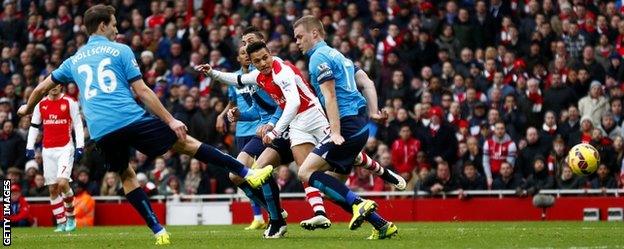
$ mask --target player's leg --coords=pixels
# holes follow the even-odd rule
[[[57,226],[54,232],[64,232],[65,230],[66,218],[64,209],[63,204],[63,200],[60,196],[58,186],[57,184],[49,184],[48,187],[50,194],[50,203],[52,207],[52,212],[56,222]]]
[[[353,212],[353,217],[349,225],[350,230],[358,229],[364,220],[375,219],[372,223],[376,229],[381,228],[381,224],[386,224],[385,220],[376,221],[379,216],[374,213],[377,207],[375,202],[361,198],[349,189],[337,179],[323,172],[331,169],[337,173],[346,174],[350,172],[354,161],[358,154],[365,145],[368,134],[368,130],[355,125],[348,124],[343,124],[343,133],[346,137],[346,141],[342,145],[338,146],[332,143],[329,135],[324,139],[306,159],[299,171],[299,177],[304,181],[308,181],[310,185],[316,187],[348,211],[351,205]]]
[[[260,141],[259,141],[260,149],[256,144],[258,143],[254,140],[259,140],[253,136],[246,136],[242,137],[236,137],[235,140],[237,147],[240,152],[236,158],[240,162],[248,168],[252,168],[256,158],[261,154],[264,147]],[[249,226],[244,229],[246,230],[261,229],[265,229],[266,225],[264,219],[262,215],[262,204],[260,200],[256,200],[263,196],[254,196],[250,198],[250,202],[253,218],[253,220]],[[229,175],[230,178],[235,178],[231,181],[238,187],[245,180],[231,173]],[[247,193],[244,189],[243,191],[247,196]]]
[[[50,203],[52,207],[52,213],[56,220],[57,228],[53,231],[58,232],[64,232],[67,219],[65,215],[65,210],[63,204],[63,200],[60,195],[60,191],[57,182],[57,159],[53,149],[48,149],[44,148],[42,151],[43,167],[44,171],[43,172],[45,183],[48,187],[50,194]]]
[[[119,173],[126,198],[140,215],[146,223],[155,236],[157,245],[170,244],[169,235],[166,230],[159,222],[153,211],[149,198],[139,185],[136,174],[132,168],[128,167],[130,144],[135,143],[140,139],[141,132],[149,133],[151,131],[134,123],[130,125],[103,137],[97,143],[98,150],[103,154],[105,159],[107,170]],[[151,153],[145,153],[150,151],[145,151],[139,150],[148,156],[156,156]],[[155,146],[160,144],[153,143]]]
[[[405,190],[407,183],[405,179],[401,176],[389,169],[381,167],[379,163],[371,158],[365,153],[362,150],[355,159],[354,166],[358,167],[362,167],[372,172],[373,174],[378,176],[388,183],[392,183],[397,189],[401,190]]]
[[[287,217],[287,213],[282,209],[280,201],[280,194],[278,185],[273,176],[271,175],[262,185],[261,189],[267,204],[267,210],[269,213],[269,226],[263,234],[264,238],[282,238],[287,231],[287,225],[285,219]],[[291,161],[289,157],[282,156],[280,152],[282,147],[287,147],[290,145],[283,139],[276,139],[273,144],[267,147],[258,158],[257,164],[259,168],[270,165],[279,165],[283,158],[289,162]]]
[[[317,188],[310,186],[305,180],[301,183],[303,184],[306,196],[306,200],[312,208],[314,212],[314,216],[308,219],[301,221],[300,224],[301,227],[308,230],[314,230],[318,228],[326,229],[331,227],[331,221],[327,217],[324,205],[323,199],[320,192]],[[297,145],[292,148],[293,156],[297,165],[302,165],[305,160],[310,153],[314,148],[314,144],[310,143],[306,143]]]
[[[229,171],[246,179],[252,187],[259,187],[271,175],[272,167],[268,167],[257,170],[252,170],[247,168],[241,163],[231,156],[226,154],[211,146],[200,142],[194,138],[187,135],[186,139],[182,140],[177,140],[173,145],[173,149],[178,152],[193,156],[195,158],[205,163],[209,163],[223,167]],[[174,136],[176,135],[169,129]]]
[[[76,223],[74,215],[74,207],[73,203],[74,199],[74,193],[69,184],[71,178],[71,174],[73,167],[74,158],[73,157],[74,153],[74,149],[72,145],[68,145],[64,147],[59,149],[58,165],[59,165],[58,173],[57,177],[57,181],[61,195],[63,199],[67,221],[65,231],[72,231],[76,230]]]

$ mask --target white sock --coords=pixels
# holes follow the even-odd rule
[[[254,220],[264,222],[264,219],[262,214],[258,215],[254,215]]]

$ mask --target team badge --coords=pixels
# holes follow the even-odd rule
[[[67,109],[67,105],[65,104],[61,104],[60,106],[60,110],[63,111],[65,111]]]

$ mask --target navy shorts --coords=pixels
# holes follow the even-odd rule
[[[353,164],[356,158],[365,146],[369,135],[368,124],[368,116],[363,112],[361,112],[357,115],[342,117],[340,121],[341,127],[341,135],[344,137],[345,141],[342,145],[336,145],[333,143],[329,134],[316,146],[313,152],[326,160],[327,163],[332,167],[334,172],[341,174],[349,174],[352,170]]]
[[[271,148],[277,151],[280,157],[280,160],[281,164],[288,164],[294,161],[294,158],[292,153],[290,140],[288,134],[289,134],[288,130],[284,132],[282,136],[273,140],[272,144],[267,145],[267,147]]]
[[[245,136],[243,137],[236,137],[235,140],[237,147],[240,152],[244,152],[251,156],[252,157],[257,159],[264,150],[266,148],[260,138],[256,136]]]
[[[120,173],[124,172],[128,166],[131,147],[150,157],[160,156],[169,150],[176,142],[178,138],[174,131],[166,124],[162,120],[150,117],[135,122],[104,136],[96,142],[97,148],[104,157],[107,170]]]

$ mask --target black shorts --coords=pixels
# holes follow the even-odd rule
[[[283,164],[288,164],[294,161],[294,158],[292,153],[288,130],[282,134],[282,136],[273,140],[272,144],[267,145],[268,148],[271,148],[277,151],[280,157],[280,163]]]
[[[353,164],[356,158],[365,146],[369,136],[368,123],[368,116],[362,112],[360,114],[351,116],[344,117],[340,119],[341,129],[341,135],[344,137],[345,141],[342,145],[336,145],[333,143],[329,134],[316,146],[313,152],[326,160],[327,163],[333,168],[332,171],[341,174],[349,174],[352,170]]]
[[[169,150],[176,142],[178,138],[174,131],[166,124],[162,120],[150,117],[135,122],[115,131],[103,136],[101,139],[96,142],[97,148],[104,157],[107,171],[113,171],[121,174],[127,169],[130,155],[130,149],[133,148],[150,157],[160,156]]]
[[[256,136],[245,136],[243,137],[235,137],[235,140],[237,147],[240,152],[244,152],[251,156],[252,157],[257,159],[264,150],[266,148],[260,138]]]

